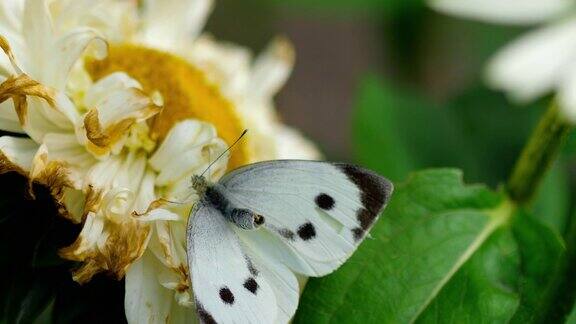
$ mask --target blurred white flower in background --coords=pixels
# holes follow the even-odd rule
[[[486,78],[490,86],[505,91],[512,100],[521,103],[527,102],[550,93],[556,93],[562,114],[572,123],[576,123],[576,1],[572,0],[428,0],[431,7],[446,13],[487,22],[514,25],[535,25],[539,27],[508,45],[493,57],[487,66]]]
[[[266,159],[290,158],[319,159],[318,150],[297,132],[281,123],[274,108],[273,98],[288,78],[294,62],[294,52],[288,40],[277,38],[255,61],[247,49],[199,34],[213,3],[209,0],[8,0],[0,2],[0,46],[7,55],[0,57],[0,130],[23,134],[30,138],[0,136],[0,172],[16,171],[50,188],[63,216],[84,226],[75,243],[61,251],[62,257],[81,262],[74,274],[75,281],[86,282],[99,272],[108,272],[119,278],[126,277],[125,310],[130,323],[190,323],[196,319],[189,283],[185,244],[185,230],[191,204],[171,204],[166,201],[184,201],[190,193],[190,177],[205,170],[209,163],[241,134],[244,128],[250,128],[249,136],[210,169],[211,180],[217,180],[227,169]]]

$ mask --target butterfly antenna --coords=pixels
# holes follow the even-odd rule
[[[249,130],[245,129],[235,142],[231,145],[223,152],[211,163],[209,165],[203,172],[201,175],[202,176],[223,156],[233,148],[243,137],[248,131]]]

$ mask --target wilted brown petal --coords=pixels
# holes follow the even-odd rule
[[[50,88],[44,86],[31,78],[25,74],[10,77],[0,84],[0,103],[1,103],[9,99],[13,99],[16,111],[21,125],[25,125],[27,113],[27,96],[35,96],[44,99],[52,108],[56,108],[55,96],[55,92]]]
[[[118,279],[122,279],[130,265],[139,258],[141,257],[145,250],[147,241],[150,233],[150,226],[134,221],[120,223],[106,222],[102,233],[107,235],[105,243],[101,246],[98,244],[93,244],[89,249],[85,249],[86,244],[91,245],[82,234],[77,239],[72,245],[60,250],[60,256],[69,260],[78,261],[83,263],[73,274],[73,279],[81,284],[87,282],[96,274],[102,272],[106,272],[113,275]]]
[[[64,202],[67,189],[74,189],[71,180],[70,182],[68,167],[64,162],[56,161],[48,161],[48,154],[42,145],[33,161],[33,165],[29,180],[31,189],[33,182],[43,185],[48,188],[58,209],[59,214],[64,217],[72,220],[73,218],[68,212]]]

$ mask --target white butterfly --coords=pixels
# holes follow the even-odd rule
[[[217,183],[210,185],[202,175],[193,177],[193,186],[201,198],[192,210],[187,230],[188,263],[199,318],[205,323],[287,323],[296,311],[299,297],[299,288],[295,273],[316,277],[325,275],[335,270],[348,259],[362,241],[384,208],[393,190],[392,184],[384,178],[368,170],[347,164],[293,160],[278,160],[247,165],[226,175]]]

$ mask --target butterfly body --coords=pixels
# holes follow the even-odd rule
[[[299,296],[299,288],[295,273],[307,276],[322,276],[335,270],[355,251],[377,219],[392,193],[392,184],[381,176],[353,165],[325,162],[290,160],[279,160],[252,164],[231,172],[214,184],[199,176],[193,177],[193,187],[200,198],[191,213],[187,231],[187,248],[190,274],[199,317],[203,323],[287,323],[295,312]]]
[[[192,187],[201,198],[202,204],[211,206],[220,212],[226,219],[240,228],[246,230],[256,229],[264,223],[264,217],[246,208],[241,208],[233,204],[227,196],[228,192],[224,186],[218,183],[210,184],[204,176],[194,176],[192,180]]]

